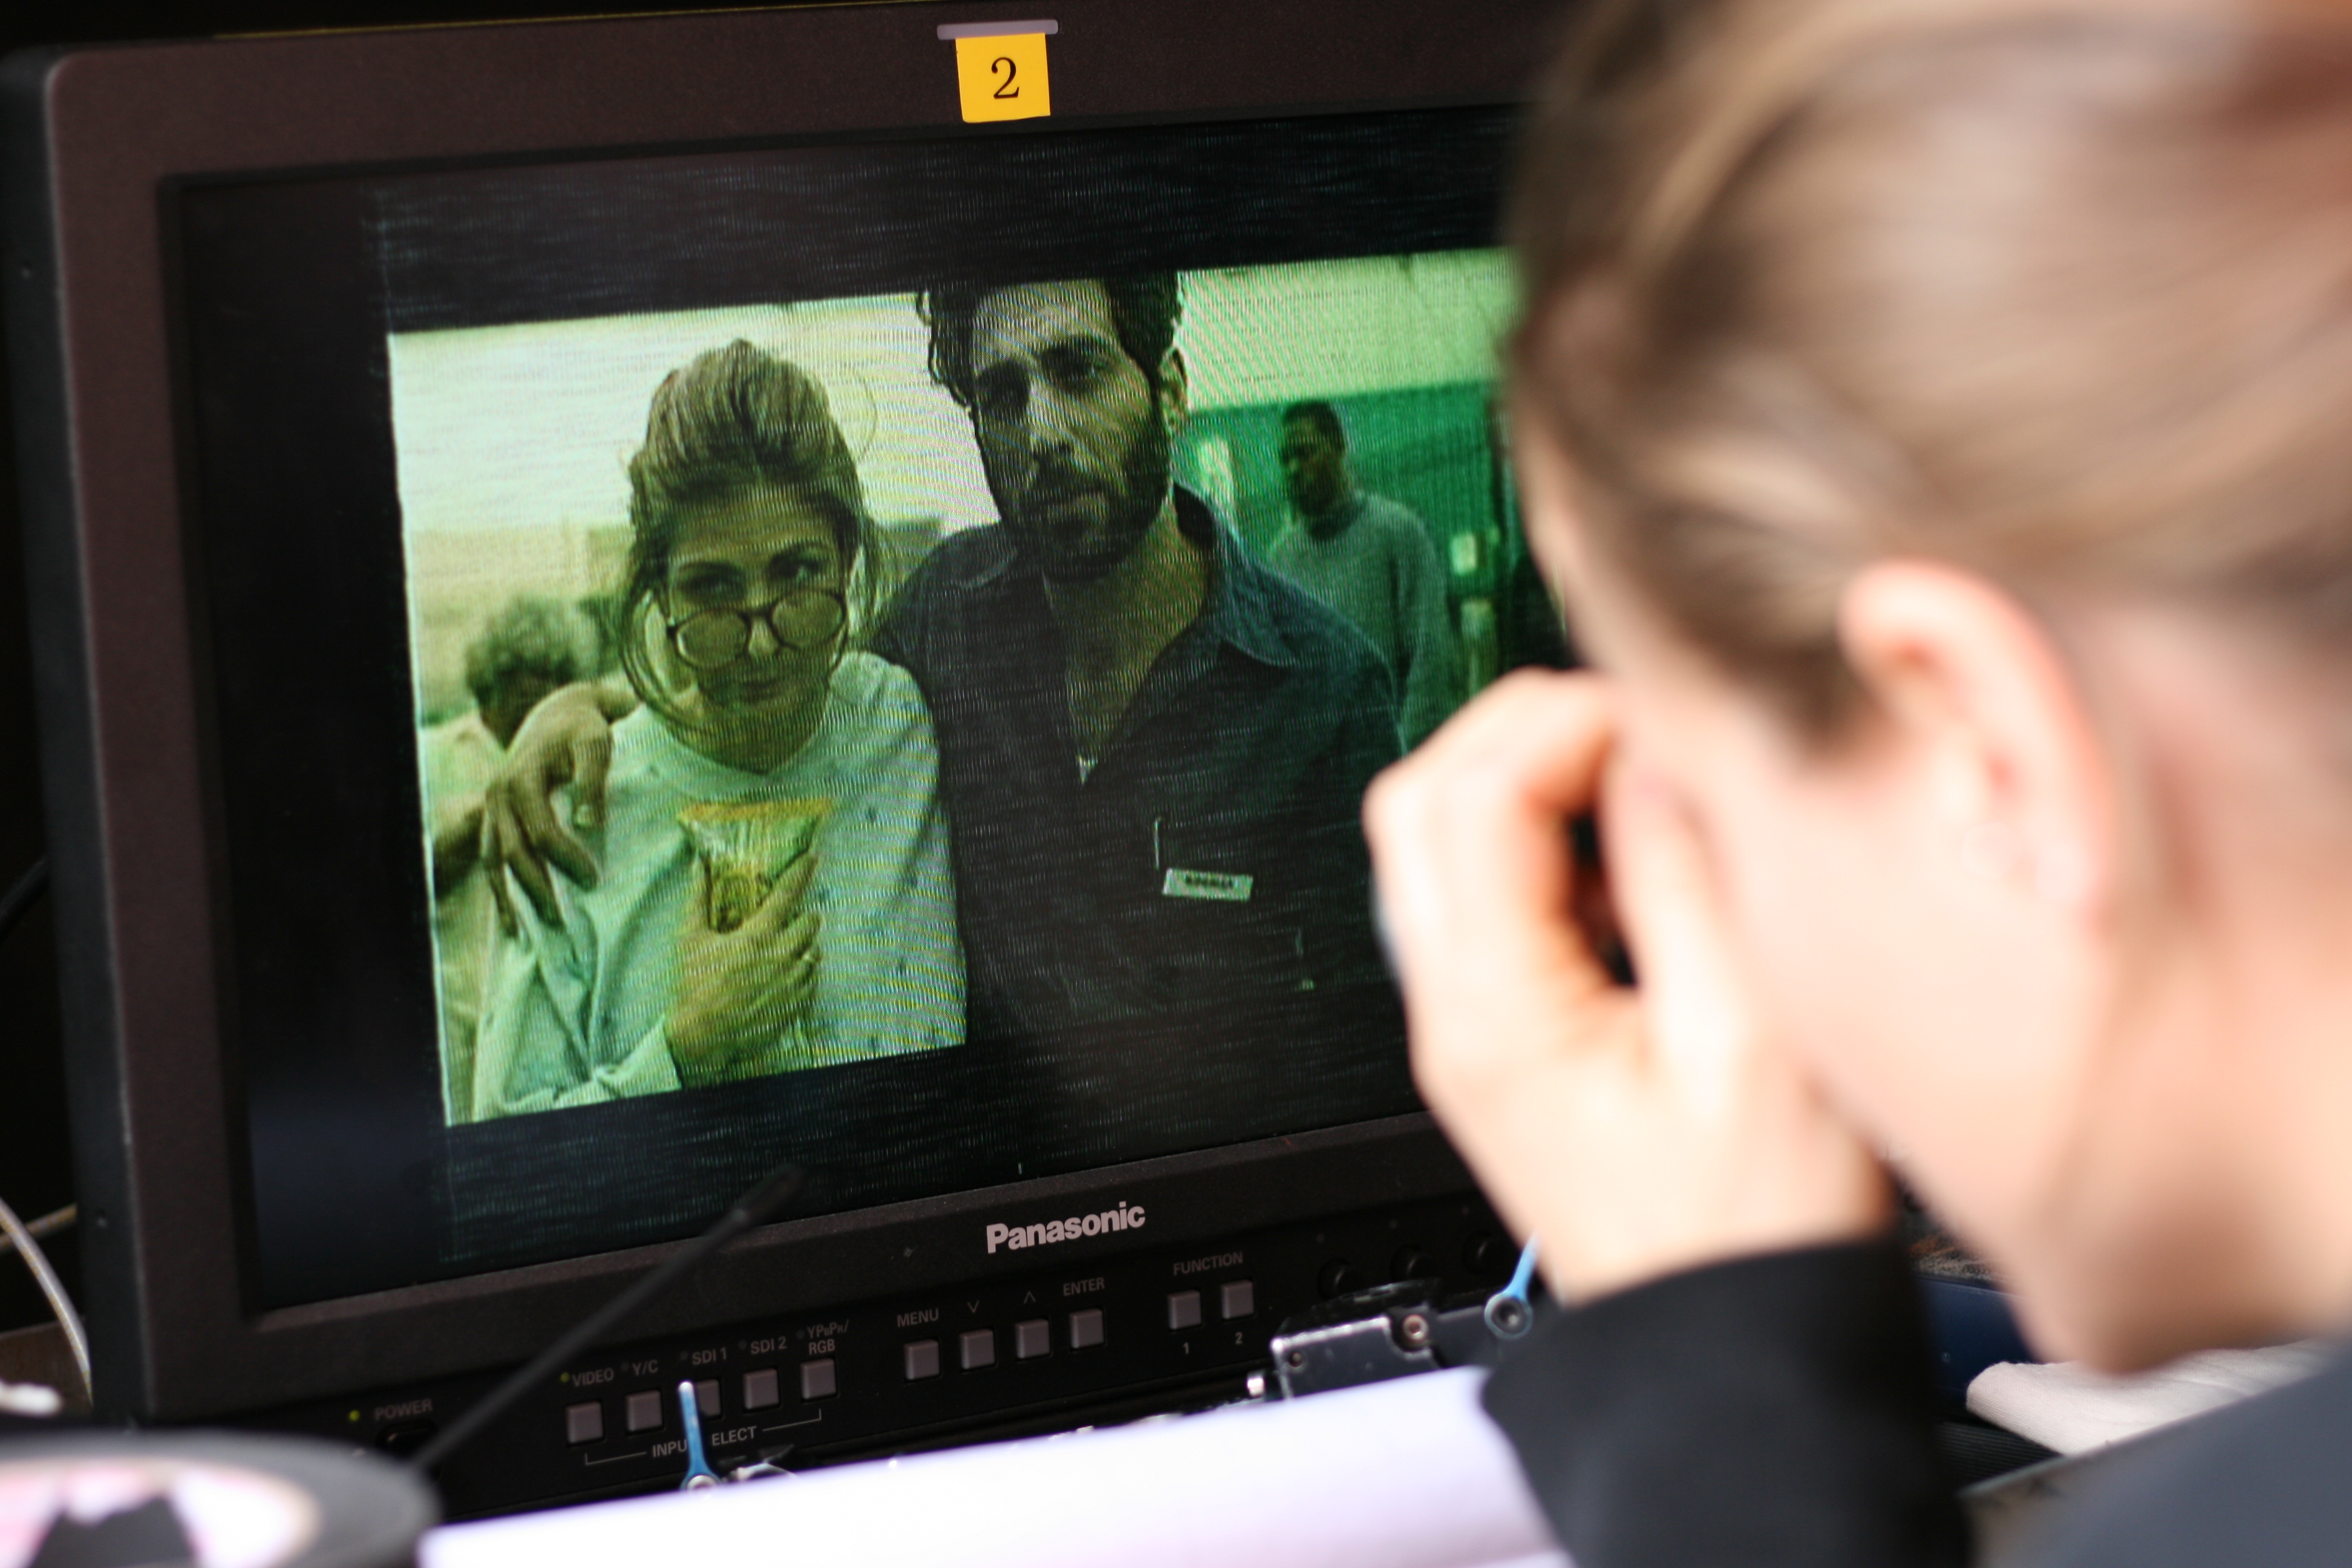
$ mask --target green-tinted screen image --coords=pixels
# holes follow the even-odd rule
[[[1484,250],[1190,272],[1128,297],[1092,281],[398,332],[389,349],[448,1121],[486,1121],[1154,1014],[1213,985],[1239,995],[1383,984],[1370,935],[1355,801],[1372,771],[1423,736],[1544,629],[1515,626],[1511,584],[1523,564],[1495,409],[1495,345],[1512,308],[1505,258]],[[516,889],[517,930],[503,930],[476,857],[483,796],[540,700],[568,687],[612,718],[612,772],[602,821],[554,802],[599,867],[593,887],[555,873],[556,908],[541,912]],[[1003,777],[1040,757],[1078,801],[1118,802],[1152,856],[1133,889],[1023,860]],[[1244,770],[1270,796],[1225,808],[1185,803],[1158,730],[1190,723],[1245,737],[1263,725],[1297,755]],[[1126,690],[1106,705],[1079,679],[1087,648],[1132,638],[1086,616],[1160,613],[1120,584],[1150,570],[1181,597]],[[1067,684],[1032,710],[1022,666],[987,661],[1044,638],[1067,655]],[[1325,695],[1255,717],[1253,658]],[[1157,353],[1137,320],[1173,314]]]

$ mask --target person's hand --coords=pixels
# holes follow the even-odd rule
[[[439,813],[432,841],[433,889],[436,900],[452,896],[478,862],[484,802],[479,795],[467,795],[451,803]]]
[[[1800,1068],[1764,1035],[1719,911],[1708,855],[1680,805],[1616,755],[1608,683],[1593,676],[1524,672],[1499,683],[1373,785],[1365,805],[1385,931],[1406,1003],[1416,1084],[1511,1228],[1540,1234],[1543,1273],[1562,1300],[1581,1300],[1718,1258],[1872,1235],[1890,1218],[1889,1185],[1867,1146],[1833,1115]],[[1638,990],[1613,982],[1579,923],[1569,823],[1599,805],[1612,889],[1639,976]]]
[[[599,874],[590,852],[557,819],[551,797],[566,783],[572,786],[573,826],[590,829],[601,824],[612,749],[612,730],[593,684],[578,683],[553,692],[535,705],[516,733],[500,769],[485,792],[480,834],[480,858],[505,930],[517,930],[505,875],[510,870],[546,922],[560,923],[561,916],[547,868],[551,861],[582,887],[594,887]]]
[[[823,955],[818,945],[822,917],[802,906],[815,870],[815,855],[808,852],[789,868],[744,922],[732,931],[714,932],[708,925],[709,872],[698,858],[697,891],[680,932],[678,992],[667,1021],[667,1040],[681,1079],[688,1086],[725,1080],[740,1059],[774,1043],[810,1007]]]

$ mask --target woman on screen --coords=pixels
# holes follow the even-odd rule
[[[2201,1349],[2352,1332],[2352,12],[2338,0],[1603,0],[1528,132],[1513,216],[1526,307],[1513,346],[1515,437],[1530,537],[1598,673],[1513,676],[1376,784],[1367,811],[1424,1096],[1570,1309],[1533,1333],[1485,1391],[1578,1565],[1959,1564],[1969,1549],[1937,1447],[1927,1345],[1892,1222],[1888,1162],[1997,1271],[2041,1354],[2130,1371]],[[2066,1515],[2018,1560],[2047,1564],[2319,1563],[2352,1556],[2352,1355],[2055,1484]],[[1638,985],[1613,981],[1581,921],[1568,825],[1597,809]]]
[[[590,887],[558,878],[559,924],[517,897],[520,933],[502,952],[485,1005],[473,1103],[483,1120],[956,1045],[963,1033],[963,976],[931,721],[909,677],[854,646],[872,620],[882,571],[856,466],[815,378],[791,362],[740,341],[671,373],[654,395],[645,443],[630,463],[632,542],[624,588],[622,662],[639,705],[614,728],[604,820],[590,834],[602,876]]]

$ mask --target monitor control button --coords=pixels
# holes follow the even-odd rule
[[[992,1366],[996,1357],[994,1332],[988,1328],[964,1331],[960,1337],[959,1342],[961,1370],[971,1372]]]
[[[1087,1309],[1070,1313],[1068,1323],[1070,1346],[1074,1351],[1097,1347],[1104,1343],[1105,1332],[1104,1314],[1099,1309]]]
[[[1517,1252],[1504,1237],[1489,1233],[1478,1233],[1467,1242],[1464,1249],[1464,1261],[1469,1272],[1481,1279],[1503,1279],[1509,1275],[1516,1262]]]
[[[385,1427],[376,1434],[375,1444],[378,1448],[396,1456],[405,1457],[421,1449],[437,1432],[437,1423],[429,1419],[401,1422]]]
[[[1362,1289],[1367,1282],[1361,1271],[1344,1259],[1337,1259],[1327,1264],[1320,1272],[1318,1282],[1320,1292],[1327,1300]]]
[[[604,1435],[604,1415],[601,1400],[570,1405],[564,1410],[566,1437],[569,1444],[579,1445],[593,1443],[602,1440]]]
[[[761,1369],[745,1373],[743,1380],[743,1405],[746,1410],[759,1410],[773,1407],[781,1402],[778,1374],[774,1369]]]
[[[719,1382],[713,1380],[701,1380],[695,1383],[697,1404],[699,1415],[705,1418],[716,1418],[722,1414],[723,1406]]]
[[[630,1394],[625,1400],[625,1429],[630,1434],[656,1429],[664,1425],[662,1394],[656,1389]]]
[[[1223,1320],[1230,1321],[1250,1317],[1255,1311],[1254,1281],[1245,1279],[1223,1283],[1220,1290],[1220,1315]]]
[[[801,1397],[804,1400],[815,1400],[832,1397],[837,1392],[835,1362],[827,1358],[803,1363],[800,1368],[800,1381]]]
[[[1184,1290],[1171,1293],[1166,1297],[1168,1327],[1172,1331],[1198,1327],[1202,1320],[1202,1298],[1199,1290]]]
[[[1050,1325],[1045,1319],[1024,1321],[1013,1326],[1016,1359],[1024,1360],[1043,1357],[1050,1353]]]
[[[902,1347],[904,1376],[909,1382],[936,1378],[940,1373],[940,1343],[935,1339],[905,1343]]]

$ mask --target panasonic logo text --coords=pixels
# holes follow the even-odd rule
[[[1022,1226],[992,1223],[985,1227],[986,1250],[992,1255],[1002,1247],[1010,1251],[1143,1227],[1146,1222],[1146,1207],[1122,1201],[1116,1210]]]

